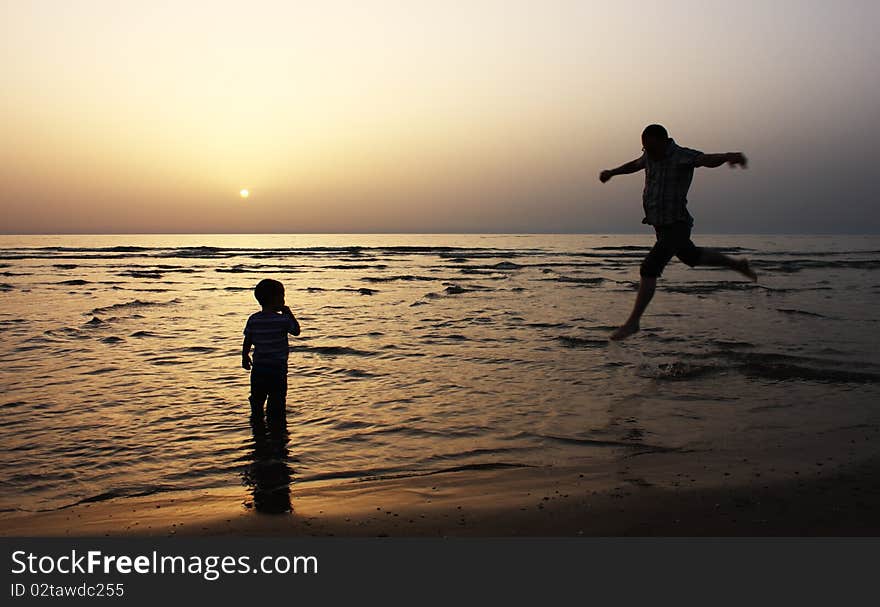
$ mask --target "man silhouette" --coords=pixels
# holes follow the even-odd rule
[[[716,168],[726,163],[733,167],[738,166],[746,167],[747,161],[741,152],[709,154],[678,146],[661,124],[651,124],[642,133],[643,155],[617,168],[601,171],[599,178],[603,184],[615,176],[645,171],[645,185],[643,193],[644,223],[653,225],[657,241],[642,263],[640,270],[640,284],[633,309],[628,320],[611,334],[610,339],[621,340],[639,331],[641,317],[654,295],[657,279],[673,256],[692,267],[698,265],[726,267],[737,271],[753,281],[758,279],[747,260],[730,258],[716,250],[695,246],[690,237],[693,219],[687,209],[687,195],[696,167]]]

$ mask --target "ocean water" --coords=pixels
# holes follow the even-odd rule
[[[815,437],[847,427],[876,428],[880,419],[877,298],[880,293],[880,236],[694,236],[697,243],[748,256],[761,275],[758,284],[745,283],[734,273],[670,263],[638,335],[621,344],[608,344],[606,334],[630,312],[641,259],[652,241],[648,234],[628,235],[292,235],[0,236],[0,511],[49,510],[84,502],[191,489],[241,487],[242,504],[261,506],[260,494],[286,493],[288,502],[274,509],[296,508],[296,489],[311,484],[509,466],[601,465],[643,453],[678,450],[697,457],[808,444]],[[248,375],[240,366],[241,332],[247,316],[258,309],[251,288],[264,276],[281,280],[304,332],[291,340],[287,432],[281,433],[249,424]]]

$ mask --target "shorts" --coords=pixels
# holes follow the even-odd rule
[[[674,256],[690,267],[698,265],[701,255],[701,249],[690,240],[691,227],[688,223],[679,222],[664,226],[654,226],[657,239],[654,245],[641,264],[640,274],[644,277],[659,277],[670,260]]]
[[[254,366],[251,371],[250,380],[250,402],[252,415],[263,416],[263,408],[265,403],[265,411],[267,418],[284,417],[286,414],[287,368],[264,368]]]

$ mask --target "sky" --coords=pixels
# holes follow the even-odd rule
[[[750,160],[749,169],[698,169],[688,200],[698,230],[707,232],[812,233],[880,233],[875,145],[880,138],[879,3],[868,0],[680,1],[653,2],[474,0],[467,2],[404,0],[325,1],[167,2],[0,0],[0,233],[641,232],[643,174],[621,176],[601,185],[597,174],[641,155],[640,132],[647,123],[663,123],[677,143],[706,152],[743,151]]]

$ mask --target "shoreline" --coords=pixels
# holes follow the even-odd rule
[[[243,505],[252,498],[246,487],[203,491],[181,492],[80,504],[59,510],[35,513],[8,513],[0,518],[0,536],[16,537],[247,536],[344,536],[348,537],[407,536],[751,536],[880,535],[880,457],[842,464],[834,463],[768,468],[757,461],[715,458],[709,463],[677,453],[651,453],[593,466],[522,468],[440,473],[433,475],[292,487],[292,513],[265,515]]]

